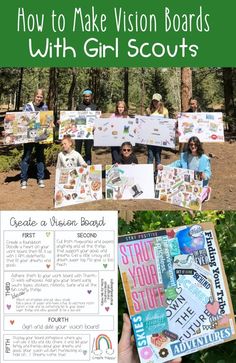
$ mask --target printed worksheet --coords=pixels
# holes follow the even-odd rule
[[[53,362],[94,362],[102,360],[104,362],[117,362],[117,212],[112,211],[106,212],[99,211],[89,212],[37,212],[1,212],[1,362]]]

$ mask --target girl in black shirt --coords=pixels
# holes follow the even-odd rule
[[[129,142],[123,142],[120,148],[120,156],[119,163],[122,164],[138,164],[138,161],[136,155],[134,154],[132,144]]]

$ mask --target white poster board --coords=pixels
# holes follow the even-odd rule
[[[117,118],[114,117],[110,118],[104,118],[96,119],[95,121],[94,142],[94,146],[121,146],[122,143],[128,141],[133,145],[135,145],[136,139],[136,130],[138,121],[134,118]]]
[[[106,199],[113,199],[117,200],[126,199],[154,199],[154,184],[153,169],[153,165],[149,164],[133,164],[129,165],[120,165],[106,166]]]
[[[172,119],[155,116],[137,116],[138,121],[138,125],[136,138],[136,142],[142,144],[147,145],[151,145],[170,148],[175,149],[176,145],[175,146],[176,130],[176,120]]]
[[[190,137],[194,136],[198,137],[201,142],[224,142],[224,135],[223,114],[220,112],[207,112],[209,113],[201,112],[197,112],[195,113],[182,113],[178,119],[178,124],[179,142],[188,142]]]
[[[58,168],[56,168],[55,191],[55,208],[87,202],[90,202],[102,199],[102,165],[91,165],[86,167]]]
[[[63,135],[70,135],[72,139],[93,139],[93,134],[94,122],[96,118],[100,117],[102,111],[60,111],[59,139],[63,139]]]
[[[158,171],[158,173],[155,192],[155,196],[158,200],[162,201],[179,206],[195,210],[201,210],[202,203],[201,200],[201,196],[203,188],[203,182],[200,178],[200,173],[192,170],[179,168],[171,167],[164,166],[162,171]]]

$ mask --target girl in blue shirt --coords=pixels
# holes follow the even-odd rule
[[[212,174],[211,171],[211,167],[210,160],[207,155],[205,155],[202,145],[200,141],[197,137],[194,136],[189,139],[186,150],[186,151],[180,154],[180,159],[168,165],[170,167],[174,167],[188,169],[193,170],[199,172],[199,176],[201,180],[203,180],[203,187],[202,201],[208,199],[211,191],[211,187],[207,187]],[[162,170],[164,166],[160,164],[158,167],[158,170]]]

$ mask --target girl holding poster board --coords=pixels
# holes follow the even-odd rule
[[[204,152],[202,145],[200,141],[197,137],[193,136],[188,140],[187,147],[185,152],[181,153],[180,159],[168,165],[169,167],[173,167],[193,170],[199,173],[200,180],[203,180],[203,186],[202,201],[209,199],[209,194],[210,196],[211,189],[208,185],[211,175],[211,167],[210,160]],[[164,165],[158,165],[158,170],[162,170]]]
[[[119,165],[119,163],[124,165],[133,164],[138,164],[138,161],[136,155],[134,154],[132,144],[129,142],[123,142],[120,148],[120,153],[119,158],[117,162]]]
[[[119,101],[117,101],[115,111],[116,112],[111,115],[112,118],[127,118],[128,116],[128,110],[125,102],[121,100]],[[120,157],[120,147],[115,146],[111,147],[112,164],[119,163]]]
[[[168,110],[164,106],[161,95],[157,93],[155,93],[152,98],[152,100],[150,106],[147,110],[147,114],[149,115],[168,118],[169,116]],[[154,160],[155,162],[154,177],[156,177],[157,173],[157,168],[161,161],[161,155],[162,149],[160,146],[148,145],[147,148],[148,155],[147,158],[147,163],[152,165]]]
[[[24,143],[24,149],[21,164],[21,189],[27,189],[28,172],[31,155],[34,148],[35,148],[36,157],[37,173],[38,185],[41,189],[45,187],[44,180],[44,172],[45,168],[44,159],[44,145],[39,143]],[[23,111],[30,111],[28,112],[37,111],[47,111],[48,109],[47,105],[44,102],[45,94],[43,89],[37,89],[34,94],[34,98],[32,102],[27,103],[23,108]]]

